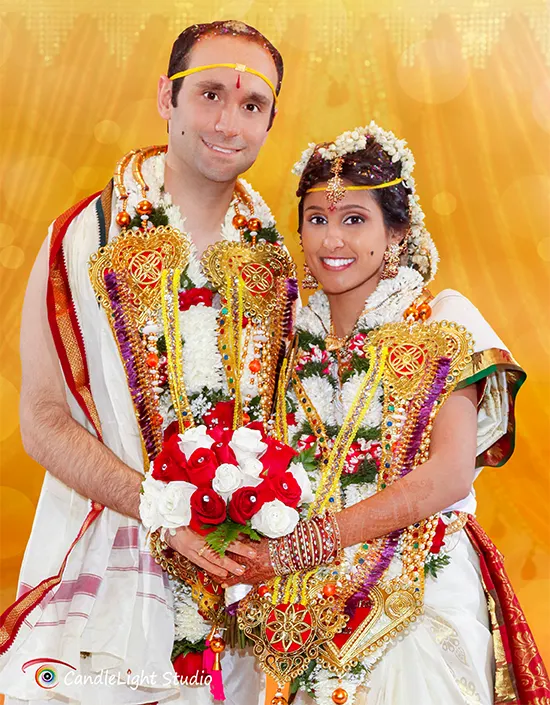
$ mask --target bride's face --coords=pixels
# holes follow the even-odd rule
[[[384,223],[382,211],[376,200],[369,191],[347,191],[343,199],[336,206],[335,210],[331,211],[324,191],[307,194],[304,199],[302,238],[306,262],[326,294],[339,294],[359,288],[366,287],[373,290],[378,282],[383,266],[384,253],[390,242],[399,240],[399,236],[388,231]],[[317,188],[327,184],[316,184]]]

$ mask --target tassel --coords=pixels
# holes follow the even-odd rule
[[[220,637],[215,636],[206,640],[206,649],[203,653],[203,668],[211,678],[210,687],[211,694],[214,700],[225,701],[225,694],[223,684],[223,680],[221,667],[220,656],[225,647],[225,641]]]

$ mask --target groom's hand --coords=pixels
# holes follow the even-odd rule
[[[204,538],[187,527],[181,527],[176,530],[175,536],[166,531],[165,541],[170,547],[219,580],[223,580],[233,576],[242,576],[247,568],[244,559],[248,562],[256,558],[256,552],[254,548],[239,541],[234,541],[229,547],[233,557],[222,557],[209,547]],[[240,577],[235,579],[235,583],[241,582]]]

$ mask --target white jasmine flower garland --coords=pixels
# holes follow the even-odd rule
[[[224,393],[229,397],[222,361],[217,346],[219,297],[215,297],[214,306],[195,305],[180,313],[180,321],[183,340],[183,359],[184,377],[194,419],[200,420]],[[185,525],[187,517],[174,497],[175,487],[164,494],[154,478],[148,476],[143,484],[146,490],[140,499],[146,526],[157,528],[164,525],[172,526],[178,521]],[[149,188],[147,197],[155,206],[163,209],[171,226],[183,233],[188,233],[185,218],[164,187],[166,154],[159,154],[145,160],[142,167],[144,179]],[[171,581],[175,600],[175,632],[177,640],[186,639],[192,642],[199,641],[209,632],[210,626],[201,618],[189,592],[183,605],[179,607],[176,594],[179,581]],[[245,180],[239,180],[249,197],[254,215],[260,219],[264,227],[274,226],[275,222],[272,214],[260,195]],[[208,287],[195,246],[191,239],[191,249],[188,265],[184,274],[194,287]],[[124,182],[128,193],[127,210],[132,213],[143,196],[141,188],[134,178],[131,163],[125,171]],[[240,241],[240,232],[233,224],[235,202],[231,201],[221,228],[221,240]],[[163,392],[159,392],[159,410],[163,418],[163,428],[167,426],[176,419],[170,393],[167,386]],[[242,393],[252,398],[258,394],[257,386],[249,383],[249,374]],[[113,199],[113,218],[122,208],[122,203],[117,193]],[[244,360],[245,372],[254,352],[254,346],[250,345]],[[246,476],[246,483],[257,484],[258,480],[251,476]],[[195,444],[194,448],[208,446]],[[157,334],[163,333],[161,325]]]

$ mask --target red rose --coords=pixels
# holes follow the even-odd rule
[[[267,438],[263,422],[259,421],[253,421],[255,422],[248,423],[245,427],[254,430],[259,430],[262,435],[262,441],[265,442]]]
[[[234,465],[238,465],[237,460],[235,454],[233,450],[228,444],[228,442],[219,442],[214,444],[211,448],[215,455],[217,460],[220,465],[226,463]]]
[[[286,420],[287,426],[295,426],[296,424],[296,414],[291,412],[288,412],[286,416]]]
[[[189,481],[187,462],[185,456],[179,447],[179,435],[174,433],[164,445],[163,448],[154,461],[152,475],[154,479],[166,482],[177,481]]]
[[[264,468],[267,472],[268,478],[280,474],[286,471],[292,459],[298,454],[294,449],[278,440],[269,437],[264,439],[268,446],[266,450],[263,454],[260,459]]]
[[[203,656],[202,652],[189,652],[191,653],[178,655],[173,662],[173,668],[180,679],[191,679],[194,675],[197,679],[204,673],[203,664]]]
[[[179,430],[179,423],[177,420],[170,423],[166,428],[164,432],[163,438],[165,444],[173,435],[178,434]]]
[[[234,413],[234,400],[229,401],[220,401],[208,412],[203,417],[203,423],[210,429],[209,434],[214,437],[213,433],[217,433],[223,429],[232,429]],[[216,440],[220,440],[219,438],[215,438]]]
[[[229,503],[229,514],[232,520],[236,522],[244,525],[253,515],[257,513],[266,501],[267,494],[262,490],[261,485],[257,487],[244,487],[240,488],[234,492]]]
[[[207,487],[203,487],[195,491],[191,497],[191,517],[190,526],[192,530],[200,534],[204,535],[210,532],[212,528],[203,529],[203,525],[218,525],[225,521],[227,513],[225,501],[212,489]]]
[[[301,498],[302,492],[300,486],[294,477],[289,471],[270,478],[268,482],[275,495],[275,498],[278,499],[287,506],[296,508]]]
[[[440,517],[439,520],[430,549],[430,552],[434,554],[438,554],[444,544],[444,540],[446,528],[446,525]]]
[[[195,288],[179,292],[179,311],[187,311],[192,306],[202,304],[208,307],[212,307],[213,297],[213,292],[207,288]]]
[[[215,475],[218,464],[216,456],[210,449],[204,448],[198,448],[192,453],[187,462],[187,466],[189,481],[199,487],[205,487],[210,486]]]

